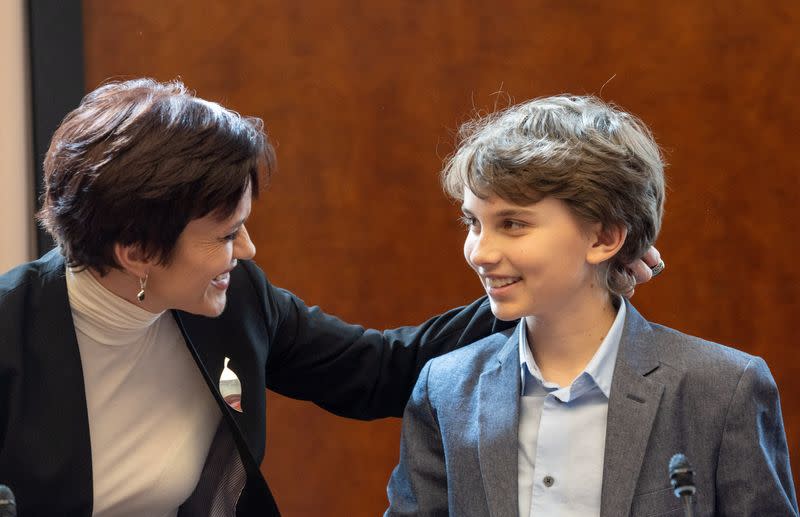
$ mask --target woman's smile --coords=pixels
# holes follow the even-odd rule
[[[230,271],[226,271],[228,272],[223,273],[212,279],[211,285],[216,288],[223,291],[227,289],[229,285],[230,279]]]

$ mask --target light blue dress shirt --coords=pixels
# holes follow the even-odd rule
[[[519,517],[538,516],[556,516],[575,517],[600,516],[600,507],[608,404],[614,367],[624,324],[626,310],[624,303],[620,303],[617,315],[609,331],[598,349],[581,374],[568,386],[563,387],[544,381],[528,346],[525,319],[518,325],[522,389],[521,393],[518,438],[518,467]]]

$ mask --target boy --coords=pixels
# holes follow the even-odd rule
[[[461,145],[442,172],[446,192],[461,200],[466,227],[465,258],[485,286],[493,313],[501,320],[521,319],[519,326],[429,362],[421,373],[404,417],[400,462],[389,481],[389,515],[567,515],[572,516],[681,515],[681,502],[672,494],[667,468],[671,455],[683,451],[695,468],[696,515],[798,515],[776,385],[763,359],[647,322],[622,295],[635,283],[623,264],[642,254],[656,239],[663,215],[664,183],[662,156],[648,129],[637,118],[591,97],[556,96],[527,102],[463,127]]]

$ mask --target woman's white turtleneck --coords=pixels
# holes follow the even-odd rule
[[[198,369],[170,312],[153,314],[115,295],[103,287],[88,270],[78,271],[67,269],[68,294],[82,363],[89,421],[92,456],[94,516],[175,516],[180,505],[192,492],[198,480],[221,414]]]

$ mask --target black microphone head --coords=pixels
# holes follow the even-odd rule
[[[0,484],[0,517],[14,517],[17,515],[16,510],[16,505],[14,496],[11,490],[7,486]]]
[[[676,497],[680,497],[683,495],[694,495],[695,489],[693,478],[694,472],[689,463],[685,455],[678,453],[671,458],[669,465],[669,474],[672,486]]]

